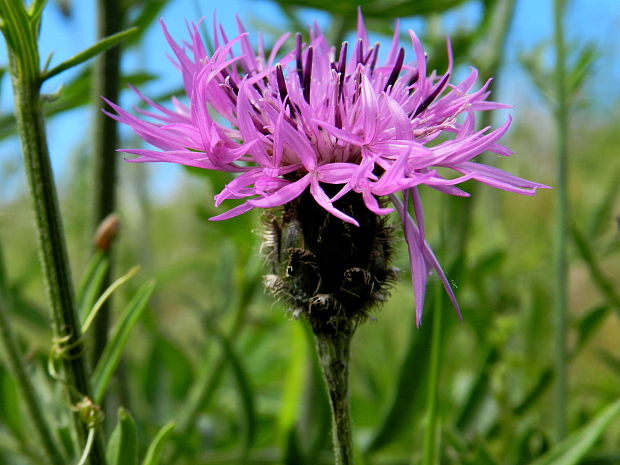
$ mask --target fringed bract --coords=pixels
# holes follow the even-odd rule
[[[275,296],[291,305],[293,317],[305,317],[316,333],[326,334],[351,330],[366,318],[370,309],[377,303],[384,301],[397,272],[389,263],[392,253],[391,241],[393,230],[384,217],[380,217],[368,210],[359,194],[349,193],[335,202],[335,207],[359,221],[359,227],[343,221],[330,214],[315,202],[307,190],[300,196],[284,206],[279,216],[270,215],[266,217],[263,250],[271,266],[271,273],[265,277],[266,286]],[[334,186],[322,185],[326,191],[335,190]]]

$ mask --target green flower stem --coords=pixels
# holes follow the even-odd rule
[[[75,307],[74,293],[57,196],[49,155],[40,94],[40,75],[38,59],[37,32],[22,3],[9,0],[0,0],[0,12],[4,21],[3,32],[7,40],[10,72],[13,90],[15,113],[34,212],[40,259],[42,263],[47,294],[52,313],[59,357],[63,364],[65,381],[71,405],[75,405],[86,397],[91,398],[83,350],[80,326]],[[93,446],[90,461],[92,465],[106,464],[102,439],[98,436]],[[76,433],[82,443],[86,440],[87,430],[76,411],[74,416]]]
[[[438,405],[437,401],[441,362],[442,332],[442,307],[443,293],[441,285],[438,281],[435,287],[435,303],[433,311],[433,321],[429,377],[428,392],[426,404],[427,409],[426,413],[423,449],[423,465],[434,465],[439,463],[438,458],[438,442],[437,438],[438,422]]]
[[[561,440],[566,436],[567,430],[566,410],[568,398],[567,334],[568,292],[568,264],[567,253],[569,229],[568,168],[568,106],[565,73],[566,67],[566,56],[563,26],[563,22],[565,2],[561,0],[554,0],[554,42],[556,54],[555,79],[556,79],[557,105],[555,116],[557,127],[557,169],[556,192],[557,197],[556,212],[555,253],[555,302],[554,311],[555,335],[555,427],[557,440]]]
[[[33,386],[25,368],[18,346],[11,328],[4,302],[0,298],[0,340],[7,358],[8,364],[24,402],[24,406],[29,416],[40,446],[43,448],[43,455],[49,465],[63,465],[66,463],[55,441],[49,425],[42,412],[43,412]]]
[[[349,378],[350,345],[353,334],[353,329],[347,329],[329,334],[323,334],[315,332],[315,338],[319,362],[327,388],[332,412],[333,440],[335,459],[335,465],[353,465],[354,459],[351,419],[350,415]]]
[[[114,212],[116,208],[117,165],[117,158],[116,149],[118,145],[117,122],[100,112],[103,104],[99,96],[105,96],[113,101],[118,101],[119,93],[121,48],[117,46],[111,48],[99,55],[95,64],[93,98],[95,110],[94,121],[94,141],[95,179],[94,222],[96,227],[110,214]],[[98,36],[100,40],[118,32],[122,26],[122,17],[120,5],[118,0],[97,0],[97,24]],[[108,301],[101,309],[93,329],[93,363],[98,360],[107,342],[110,322],[110,311],[111,305]],[[112,262],[102,285],[102,289],[106,289],[111,282]],[[111,248],[103,252],[110,256]]]

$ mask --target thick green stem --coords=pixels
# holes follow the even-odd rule
[[[53,465],[63,465],[66,463],[54,439],[49,425],[42,412],[43,412],[33,386],[24,366],[23,360],[9,322],[7,311],[4,306],[4,302],[0,298],[0,338],[8,363],[10,369],[24,402],[23,404],[34,428],[34,432],[37,437],[38,443],[43,449],[43,453],[46,463]]]
[[[554,39],[556,58],[555,76],[556,80],[557,104],[555,115],[557,127],[557,169],[556,192],[557,197],[556,212],[555,253],[555,304],[554,309],[555,335],[555,369],[556,373],[555,394],[555,426],[557,439],[561,441],[566,435],[567,431],[566,410],[568,398],[568,374],[567,361],[568,357],[567,342],[568,284],[568,265],[567,252],[569,228],[568,169],[568,142],[567,138],[569,129],[567,96],[565,75],[566,63],[566,57],[563,26],[564,8],[565,4],[564,0],[554,0]]]
[[[21,3],[1,0],[0,5],[8,45],[9,66],[12,82],[15,112],[34,212],[40,259],[42,263],[46,290],[52,313],[59,357],[63,364],[65,380],[71,404],[75,405],[86,397],[91,398],[84,356],[81,331],[75,305],[73,286],[55,185],[49,155],[40,94],[40,72],[38,68],[38,54],[36,35]],[[106,463],[102,440],[98,438],[93,447],[90,462],[97,465]],[[82,444],[86,440],[87,430],[76,411],[74,416],[77,436]],[[27,54],[23,52],[24,47],[28,50]]]
[[[332,412],[333,440],[335,459],[335,465],[352,465],[354,461],[351,420],[350,413],[349,378],[350,345],[353,334],[353,329],[326,334],[315,332],[315,336],[318,356],[324,379],[326,384]]]
[[[100,96],[104,96],[113,101],[118,101],[119,93],[121,47],[116,46],[109,49],[98,57],[94,69],[94,92],[93,99],[95,103],[94,126],[95,193],[94,214],[95,228],[110,214],[114,212],[116,207],[117,159],[116,149],[118,145],[117,122],[101,113],[102,103]],[[97,21],[98,37],[101,39],[119,32],[122,26],[122,15],[118,0],[97,0]],[[93,343],[93,357],[94,363],[98,360],[107,342],[110,316],[110,301],[108,301],[100,311],[94,326]],[[103,289],[107,288],[111,280],[111,265],[102,285]],[[112,250],[106,250],[105,254],[110,254]]]

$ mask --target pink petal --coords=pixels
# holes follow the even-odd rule
[[[359,226],[359,223],[353,218],[347,215],[334,207],[331,201],[327,195],[320,186],[317,179],[314,177],[310,185],[310,191],[317,203],[330,213],[340,219],[346,222]]]
[[[285,204],[302,194],[310,183],[312,175],[309,173],[300,179],[283,187],[277,191],[270,195],[259,199],[248,200],[248,203],[254,207],[269,208]]]

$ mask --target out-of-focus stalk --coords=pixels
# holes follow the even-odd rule
[[[569,128],[567,95],[565,74],[566,68],[566,56],[563,25],[565,6],[564,0],[554,0],[554,44],[556,56],[555,79],[557,106],[555,110],[555,115],[557,130],[556,194],[557,198],[556,209],[555,252],[554,258],[555,266],[555,303],[554,307],[555,337],[555,369],[556,373],[555,396],[555,428],[557,439],[561,440],[566,436],[567,430],[566,414],[568,397],[567,338],[568,290],[568,267],[567,252],[569,229],[568,166],[568,144],[567,140]]]
[[[435,465],[439,463],[440,439],[439,435],[440,423],[438,401],[441,372],[443,360],[443,319],[442,319],[444,296],[441,284],[438,279],[435,285],[435,290],[433,310],[432,335],[428,379],[428,389],[426,401],[426,411],[424,423],[424,429],[422,465]],[[439,244],[442,250],[446,250],[446,231],[450,229],[444,226],[449,224],[446,215],[446,199],[442,199],[439,212]]]
[[[118,144],[117,125],[116,121],[105,116],[101,111],[102,103],[100,96],[105,96],[113,101],[118,101],[119,93],[121,47],[114,47],[99,55],[96,61],[94,71],[94,99],[95,104],[94,125],[94,159],[95,163],[94,222],[96,227],[107,217],[116,210],[117,161],[116,150]],[[122,26],[122,14],[119,0],[97,0],[97,32],[99,40],[106,37],[119,32]],[[110,313],[110,300],[99,311],[93,330],[93,361],[97,361],[106,345],[109,327]],[[110,267],[102,285],[103,290],[110,284],[112,267]],[[112,249],[109,249],[104,252],[110,256]]]
[[[47,420],[43,415],[43,411],[36,395],[35,390],[27,373],[14,335],[12,331],[5,306],[0,295],[0,343],[2,344],[8,363],[10,369],[23,400],[23,404],[31,421],[37,440],[38,445],[43,449],[41,452],[47,463],[53,465],[63,465],[66,463],[55,441]]]
[[[439,388],[439,380],[441,368],[442,336],[442,307],[443,295],[441,284],[437,281],[435,289],[435,304],[433,310],[433,327],[429,376],[428,392],[426,404],[426,415],[424,423],[425,428],[424,435],[422,465],[434,465],[438,463],[438,407],[437,400]]]
[[[40,91],[41,79],[36,25],[40,17],[29,16],[21,1],[0,0],[0,14],[3,20],[3,32],[7,41],[10,74],[12,80],[15,114],[33,206],[40,259],[42,263],[47,294],[51,307],[54,324],[55,342],[54,353],[64,367],[63,373],[70,403],[75,406],[91,395],[84,354],[82,336],[75,305],[74,292],[57,195],[48,149]],[[105,455],[102,439],[97,435],[90,457],[90,463],[94,465],[105,464]],[[81,420],[77,411],[74,416],[76,433],[82,444],[85,440],[88,428]],[[39,16],[43,6],[42,2],[35,2]]]

